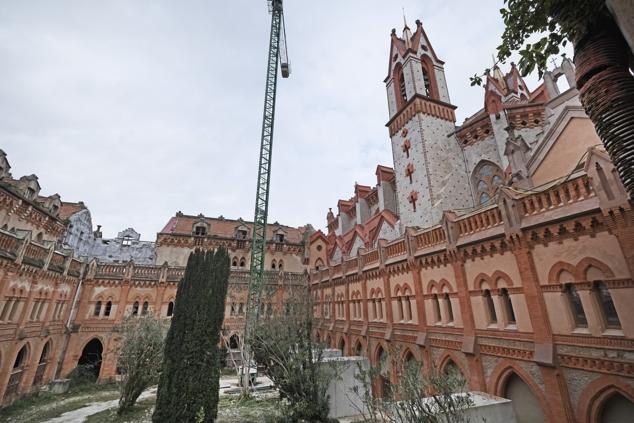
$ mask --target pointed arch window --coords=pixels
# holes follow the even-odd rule
[[[574,320],[576,327],[587,327],[588,323],[580,297],[574,285],[570,283],[566,283],[564,289],[564,293]]]
[[[146,301],[143,303],[142,310],[141,314],[143,315],[147,315],[149,307],[149,303]]]
[[[100,316],[102,306],[102,302],[101,301],[97,301],[95,305],[94,312],[94,316]]]
[[[232,260],[232,267],[237,267],[238,265],[238,261],[237,257],[234,257]]]
[[[240,260],[240,262],[239,266],[242,268],[244,268],[246,265],[246,260],[243,256]]]
[[[422,69],[423,73],[423,78],[425,95],[429,97],[431,97],[432,94],[431,81],[429,74],[429,73],[424,65]]]
[[[173,316],[174,304],[173,300],[168,303],[167,312],[167,317],[169,317]]]
[[[132,310],[132,314],[133,316],[137,316],[139,311],[139,302],[137,301],[136,300],[133,304]]]
[[[472,174],[472,185],[475,191],[475,195],[480,205],[487,204],[491,199],[495,197],[500,186],[503,185],[503,172],[501,168],[492,162],[487,161],[483,161],[477,165]]]
[[[407,98],[406,85],[404,75],[401,70],[399,74],[399,92],[402,102],[403,105],[407,102]]]
[[[450,298],[448,293],[444,293],[444,300],[446,305],[447,311],[448,316],[447,317],[448,323],[453,323],[454,321],[454,316],[451,299]]]
[[[492,324],[497,323],[497,315],[495,310],[494,303],[492,298],[491,293],[487,288],[483,293],[484,303],[489,323]]]
[[[433,303],[433,315],[435,323],[440,323],[441,321],[440,305],[438,295],[434,294],[432,299]]]
[[[607,327],[610,328],[621,328],[621,324],[611,295],[607,287],[604,282],[594,282],[593,289],[598,301],[603,318]]]
[[[104,316],[107,317],[109,317],[111,313],[112,305],[112,301],[108,301],[105,306],[104,312]]]
[[[507,324],[516,324],[516,319],[512,303],[507,288],[500,288],[500,297],[504,311],[506,315]]]

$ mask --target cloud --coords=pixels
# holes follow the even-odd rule
[[[252,219],[253,214],[270,19],[264,1],[236,0],[229,2],[149,0],[143,1],[11,1],[0,3],[0,147],[7,151],[15,176],[37,173],[45,194],[57,192],[67,201],[84,200],[108,237],[131,225],[150,240],[175,212]],[[296,226],[309,223],[323,228],[327,209],[352,194],[354,182],[374,184],[376,163],[392,165],[387,128],[387,109],[384,79],[387,71],[390,28],[402,29],[401,7],[385,1],[326,1],[290,0],[285,2],[288,44],[293,73],[289,79],[279,79],[269,220]],[[458,123],[482,106],[482,89],[469,87],[469,76],[489,65],[503,27],[498,11],[503,2],[429,1],[403,1],[411,27],[415,18],[421,18],[437,54],[444,60],[452,103],[458,106]]]

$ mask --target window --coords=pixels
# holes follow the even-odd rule
[[[492,297],[490,292],[487,288],[483,294],[485,307],[489,323],[491,324],[493,323],[497,323],[497,317]]]
[[[472,177],[472,183],[475,188],[477,198],[481,205],[488,203],[497,193],[499,186],[503,184],[503,173],[500,167],[493,163],[486,161],[482,161],[474,170]]]
[[[423,77],[425,94],[426,96],[431,97],[431,81],[428,73],[426,68],[424,66],[422,70],[423,72]]]
[[[454,316],[453,312],[452,303],[448,293],[444,293],[444,299],[446,306],[448,317],[448,323],[453,323],[454,321]]]
[[[139,307],[139,303],[140,302],[136,301],[133,303],[132,314],[134,316],[138,315]]]
[[[278,264],[278,270],[282,271],[283,269],[283,262],[281,259]]]
[[[112,307],[112,302],[110,301],[108,301],[105,306],[104,312],[104,316],[106,317],[110,316]]]
[[[434,322],[436,323],[440,323],[441,321],[441,317],[439,299],[437,294],[434,294],[432,300],[433,304],[433,314]]]
[[[142,315],[147,315],[149,307],[149,304],[146,300],[143,304],[142,309]]]
[[[0,321],[4,321],[7,317],[14,301],[13,299],[9,299],[5,301],[4,305],[0,314]]]
[[[596,282],[593,287],[593,290],[596,294],[603,317],[607,327],[610,328],[620,328],[621,326],[619,318],[610,293],[604,282]]]
[[[275,235],[275,242],[278,243],[283,243],[284,241],[284,234],[279,233]]]
[[[132,237],[128,235],[127,235],[123,237],[122,244],[124,246],[131,246],[132,244]]]
[[[274,259],[271,264],[271,269],[274,270],[276,269],[276,262]]]
[[[564,293],[568,302],[574,321],[576,327],[587,327],[588,323],[579,294],[573,284],[567,283],[564,288]]]
[[[402,101],[404,105],[407,101],[407,96],[405,80],[402,71],[401,71],[399,75],[399,91]]]
[[[205,236],[207,232],[206,231],[206,227],[201,225],[194,227],[194,234],[197,236]]]
[[[246,266],[246,260],[243,256],[240,261],[240,267],[243,268]]]
[[[501,288],[499,293],[503,308],[506,315],[507,324],[516,324],[516,319],[512,303],[510,297],[506,288]]]
[[[237,257],[234,257],[232,260],[232,267],[237,267],[238,265],[238,261]]]
[[[245,230],[238,230],[236,233],[236,238],[239,240],[246,240],[247,238],[247,231]]]
[[[95,305],[94,312],[94,316],[99,316],[101,312],[102,304],[102,302],[101,301],[97,301]]]

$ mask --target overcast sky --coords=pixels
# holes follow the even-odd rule
[[[84,201],[108,238],[131,226],[149,241],[176,212],[252,220],[254,204],[270,21],[265,0],[105,0],[4,0],[0,2],[0,146],[8,155],[14,177],[34,173],[39,176],[43,195],[59,193],[64,201]],[[490,65],[503,28],[498,11],[503,1],[388,0],[287,0],[284,5],[292,78],[279,80],[276,118],[269,220],[295,226],[311,223],[317,228],[323,228],[328,207],[335,207],[338,199],[353,196],[353,182],[374,185],[376,164],[392,165],[387,127],[388,114],[384,81],[387,71],[391,27],[402,33],[402,5],[412,28],[420,17],[436,53],[443,59],[452,102],[457,106],[458,123],[483,106],[482,87],[470,87],[468,77]],[[536,87],[535,77],[526,79],[530,89]]]

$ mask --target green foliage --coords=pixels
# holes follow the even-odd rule
[[[130,317],[122,324],[122,339],[119,360],[118,364],[122,371],[122,381],[120,387],[120,394],[118,414],[122,414],[133,406],[140,395],[145,389],[158,382],[162,362],[164,343],[164,325],[158,320],[151,316],[142,316],[140,317]]]
[[[381,363],[381,366],[367,369],[358,364],[358,373],[356,377],[362,388],[357,387],[353,388],[353,393],[362,399],[365,409],[359,410],[363,417],[363,421],[369,423],[387,422],[392,423],[467,423],[471,421],[464,411],[474,405],[472,398],[465,390],[465,381],[461,374],[453,372],[442,373],[432,370],[431,376],[423,375],[421,363],[412,360],[398,370],[397,384],[389,384],[389,363]],[[383,384],[383,399],[372,395],[372,389],[373,381],[375,387]]]
[[[319,363],[322,357],[322,348],[312,341],[312,308],[309,302],[311,297],[305,292],[290,294],[283,311],[262,319],[254,330],[250,343],[256,363],[264,367],[267,375],[275,384],[283,401],[282,416],[277,422],[328,422],[329,405],[327,393],[328,382],[333,376],[328,366]]]
[[[68,379],[70,379],[70,387],[83,386],[88,385],[96,383],[98,377],[94,370],[93,365],[89,364],[79,365],[72,370],[68,375]]]
[[[547,68],[547,61],[550,56],[558,54],[562,48],[570,41],[574,43],[584,36],[599,20],[605,13],[605,0],[504,0],[505,7],[500,10],[505,26],[501,44],[497,48],[497,59],[499,63],[504,63],[516,50],[520,56],[518,65],[521,74],[525,76],[536,69],[541,77]],[[483,75],[477,74],[470,78],[472,85],[482,85],[482,79],[491,69],[486,69]],[[526,41],[535,35],[540,35],[539,40],[533,43]]]
[[[217,414],[219,387],[219,357],[218,346],[224,314],[224,307],[228,284],[229,272],[229,257],[225,248],[220,248],[215,252],[197,250],[190,254],[184,276],[178,287],[175,303],[174,314],[165,344],[164,363],[158,387],[156,409],[153,416],[154,422],[213,422]]]

